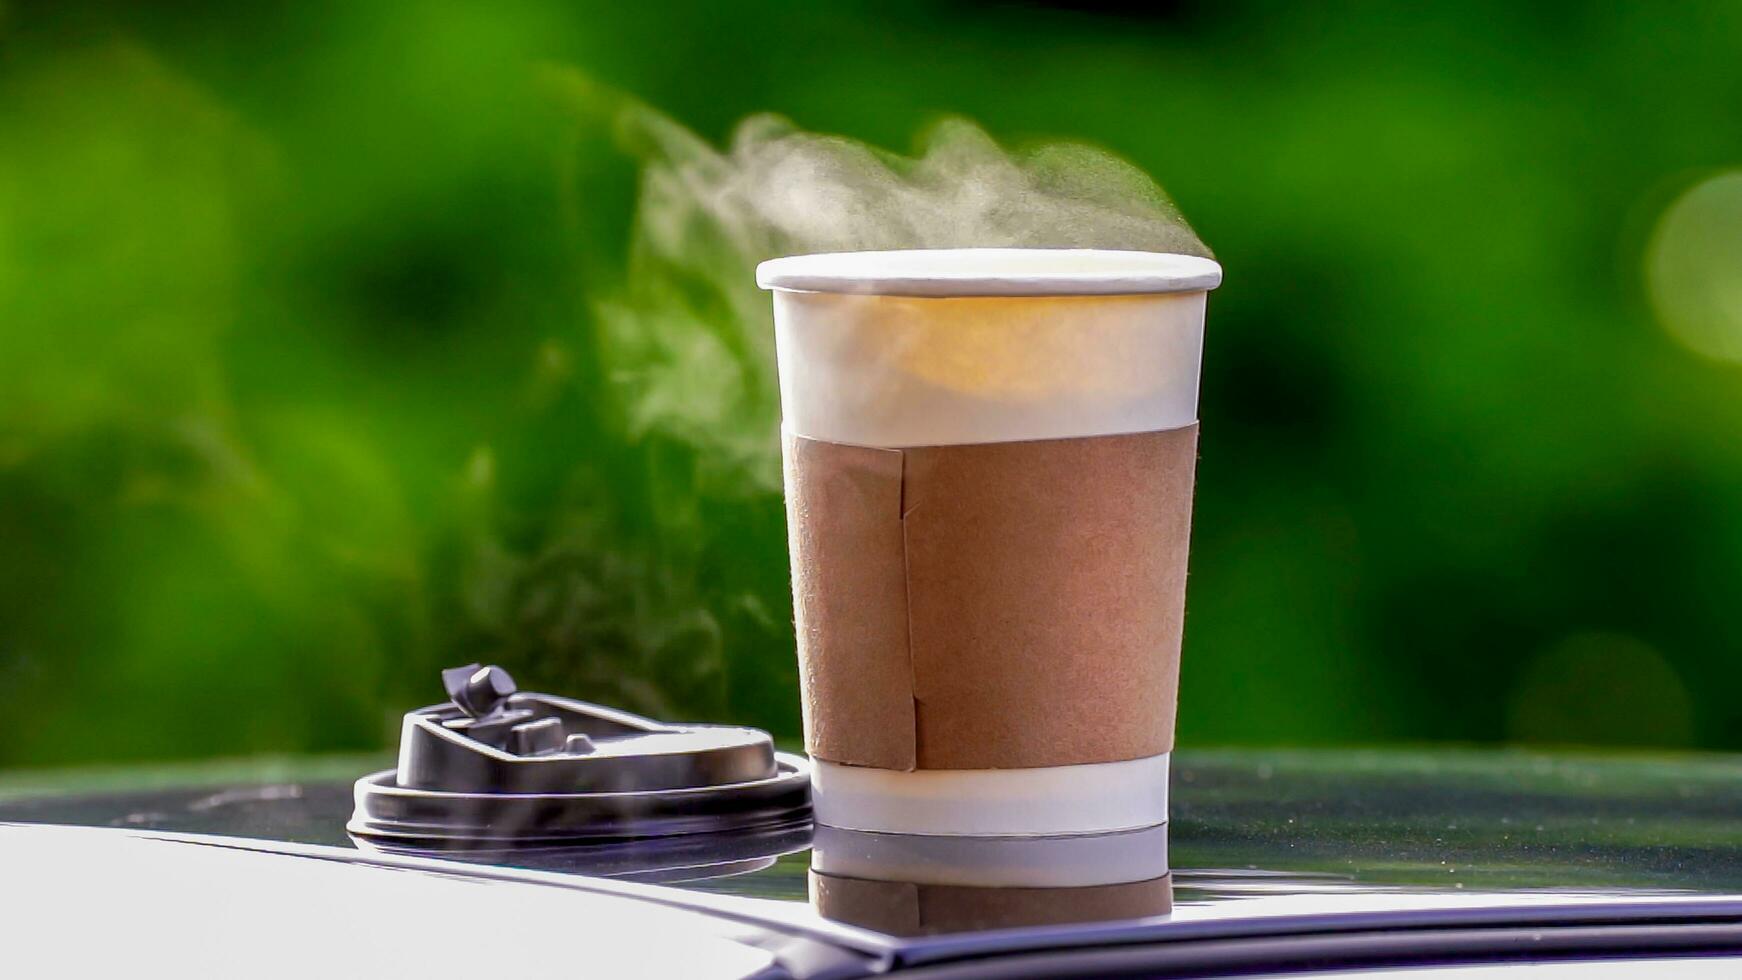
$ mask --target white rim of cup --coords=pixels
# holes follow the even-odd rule
[[[1103,249],[963,248],[819,253],[776,258],[759,264],[756,277],[759,287],[772,290],[923,297],[1133,295],[1207,291],[1220,285],[1222,267],[1212,259],[1182,254]]]

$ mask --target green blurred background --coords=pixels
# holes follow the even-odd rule
[[[666,716],[755,723],[790,736],[798,724],[765,297],[750,284],[752,254],[719,244],[702,218],[654,228],[642,179],[652,151],[603,106],[627,92],[719,146],[742,118],[765,111],[904,153],[940,116],[963,115],[1006,143],[1064,137],[1106,146],[1160,180],[1228,270],[1210,305],[1202,411],[1204,432],[1180,720],[1182,745],[1463,741],[1742,748],[1742,638],[1733,612],[1742,586],[1742,23],[1736,3],[1543,8],[1476,1],[1406,14],[1387,5],[854,3],[7,2],[0,0],[0,682],[7,713],[0,766],[370,748],[390,744],[400,711],[439,698],[438,667],[493,658],[536,685]]]

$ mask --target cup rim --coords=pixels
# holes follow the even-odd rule
[[[1109,295],[1128,295],[1203,292],[1220,285],[1222,267],[1212,259],[1184,254],[1105,249],[1003,248],[955,248],[813,253],[771,259],[757,266],[756,282],[768,290],[931,297]]]

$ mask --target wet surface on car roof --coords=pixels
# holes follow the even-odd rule
[[[1177,914],[1196,906],[1290,896],[1551,892],[1560,895],[1742,892],[1742,760],[1726,756],[1600,757],[1478,751],[1264,751],[1179,752],[1171,821],[1159,870],[1172,869],[1166,886]],[[343,828],[352,806],[352,782],[343,773],[368,771],[376,759],[125,771],[82,780],[78,773],[12,774],[0,779],[0,821],[63,823],[352,846]],[[489,863],[658,882],[709,893],[806,903],[818,899],[818,870],[805,826],[775,828],[757,834],[634,842],[556,852],[492,853]],[[913,901],[939,916],[969,900],[948,880],[906,881],[921,891]],[[1143,899],[1153,908],[1153,888],[1148,898],[1135,894],[1146,873],[1108,884],[1121,887],[1119,901]],[[906,893],[877,892],[878,916]],[[1079,891],[1072,902],[1115,895]],[[1015,893],[1007,874],[1000,904]],[[465,860],[466,852],[443,852],[440,857]],[[867,873],[857,870],[847,877],[856,885]],[[898,872],[883,884],[904,883]]]

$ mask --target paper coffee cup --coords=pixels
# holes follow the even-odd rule
[[[838,827],[911,834],[1088,834],[1164,823],[1197,432],[1197,391],[1206,291],[1220,283],[1219,265],[1198,257],[1094,250],[964,249],[810,255],[773,260],[758,268],[758,283],[772,290],[784,421],[787,489],[807,749],[814,758],[817,820]]]

